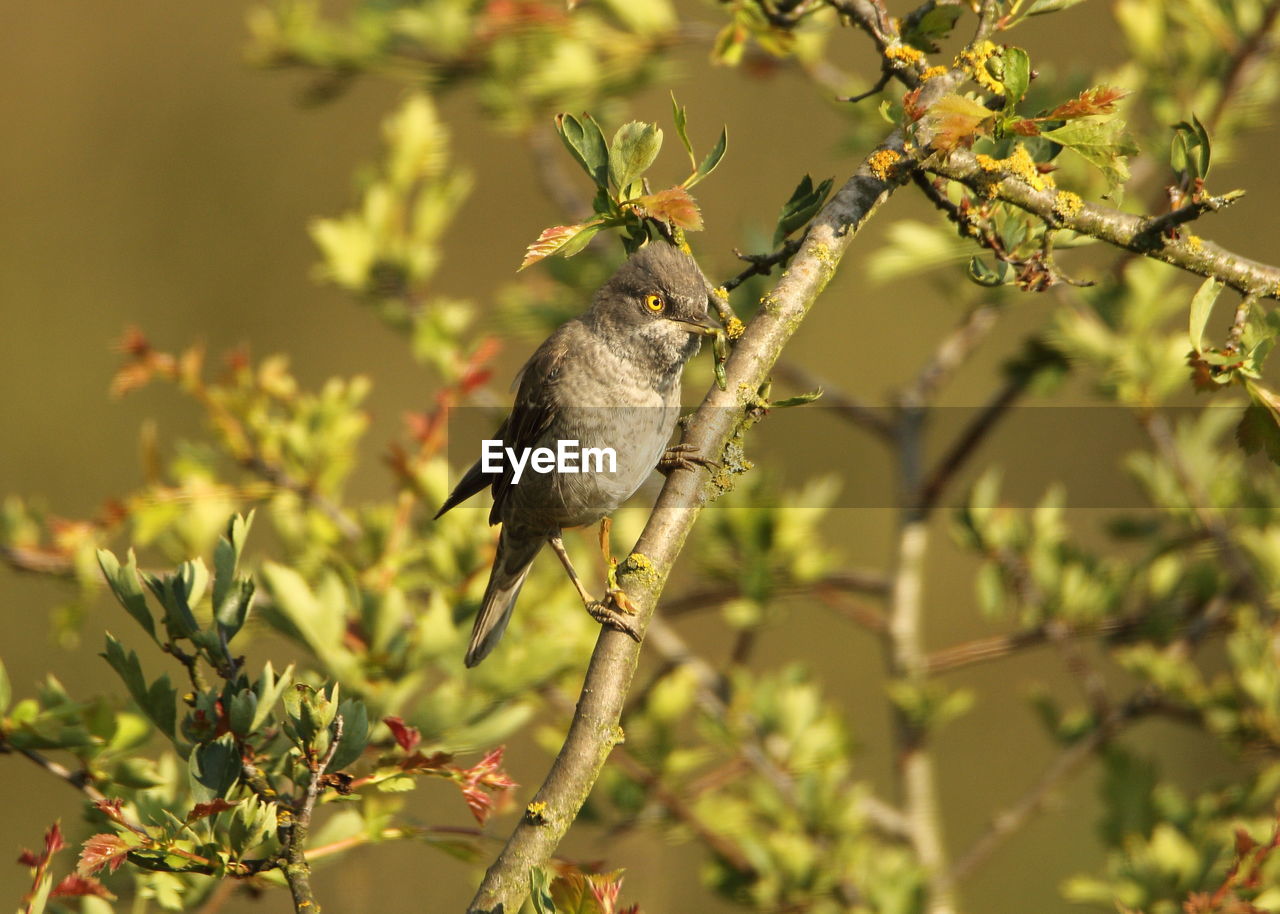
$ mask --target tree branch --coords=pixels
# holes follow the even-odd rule
[[[285,876],[291,893],[296,914],[319,914],[321,908],[315,899],[310,880],[311,870],[306,851],[306,847],[313,810],[320,793],[322,778],[336,751],[343,735],[344,723],[342,715],[338,713],[333,721],[330,745],[324,757],[318,761],[313,758],[310,767],[310,774],[302,807],[296,812],[289,830],[289,836],[281,864],[281,869]]]
[[[781,277],[734,347],[726,367],[729,382],[725,391],[713,386],[688,425],[684,440],[702,454],[722,456],[731,438],[741,433],[777,358],[833,275],[853,236],[902,180],[865,162],[817,215],[787,273]],[[539,813],[524,816],[484,878],[468,910],[516,912],[529,890],[530,873],[548,859],[578,813],[614,745],[622,739],[619,721],[638,661],[640,645],[619,631],[603,628],[588,668],[576,712],[563,746],[533,801]],[[636,608],[635,629],[644,637],[671,569],[704,504],[720,493],[715,480],[724,481],[726,465],[710,482],[694,471],[674,472],[668,478],[646,526],[631,555],[619,567],[619,582]],[[877,153],[889,150],[895,159],[903,155],[904,135],[896,130]],[[930,101],[950,88],[955,79],[943,76],[925,86]]]
[[[934,156],[922,164],[927,171],[961,183],[979,192],[993,193],[995,197],[1040,217],[1050,225],[1102,240],[1121,248],[1164,262],[1200,276],[1215,277],[1243,294],[1274,298],[1280,297],[1280,268],[1237,255],[1214,243],[1189,234],[1181,238],[1169,238],[1162,233],[1160,217],[1139,217],[1111,208],[1085,202],[1052,188],[1037,190],[1010,173],[983,171],[972,152],[955,149],[946,157]]]

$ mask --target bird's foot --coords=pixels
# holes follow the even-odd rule
[[[715,461],[696,453],[698,447],[689,443],[682,443],[667,449],[659,461],[656,468],[661,473],[667,475],[678,469],[695,470],[699,467],[708,468],[717,468],[721,466]]]
[[[641,636],[628,617],[635,615],[636,610],[624,593],[620,590],[610,590],[603,601],[592,601],[586,604],[587,612],[600,624],[624,633],[634,641],[640,642]]]

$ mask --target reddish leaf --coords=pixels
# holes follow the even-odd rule
[[[34,852],[28,849],[24,849],[21,853],[17,861],[19,864],[34,868],[41,865],[41,860]]]
[[[94,896],[112,900],[116,897],[100,882],[94,878],[75,874],[69,874],[51,891],[51,897],[63,897]]]
[[[703,229],[703,223],[699,208],[693,198],[684,187],[676,186],[637,198],[633,202],[636,208],[643,214],[657,220],[664,221],[683,229],[697,231]]]
[[[480,825],[484,825],[493,808],[493,798],[476,785],[466,785],[462,787],[463,795],[469,809]]]
[[[1108,86],[1098,86],[1084,91],[1076,98],[1059,105],[1047,115],[1047,119],[1069,119],[1113,113],[1115,109],[1115,103],[1129,93],[1125,90]]]
[[[119,823],[123,823],[123,817],[122,812],[123,800],[119,798],[115,798],[96,801],[94,805],[101,812],[111,821]]]
[[[1257,846],[1257,842],[1242,828],[1237,828],[1235,834],[1235,852],[1238,857],[1242,857],[1246,855]]]
[[[384,717],[384,723],[389,727],[395,740],[406,753],[412,753],[420,743],[421,737],[418,729],[405,724],[402,718],[395,716]]]
[[[974,100],[954,94],[943,97],[933,104],[920,120],[922,138],[930,148],[940,151],[950,151],[962,146],[969,146],[978,135],[984,131],[984,125],[992,116],[992,112]]]
[[[106,866],[114,873],[126,858],[130,848],[117,834],[100,833],[93,836],[84,842],[77,869],[81,875],[93,875]]]
[[[622,885],[622,871],[619,870],[609,874],[593,875],[587,877],[588,884],[591,892],[603,914],[615,914],[617,901]]]
[[[238,803],[232,803],[220,798],[216,798],[208,803],[197,803],[186,818],[186,822],[190,823],[227,810],[233,809]]]
[[[500,746],[491,751],[474,767],[463,772],[470,778],[474,778],[478,783],[491,788],[504,790],[520,786],[504,773],[500,767],[505,750],[505,746]]]
[[[519,268],[521,270],[554,253],[567,245],[579,234],[593,229],[596,223],[584,223],[572,225],[559,225],[544,229],[536,241],[528,246],[525,256]]]
[[[594,899],[588,884],[588,878],[581,873],[573,872],[554,879],[550,887],[550,892],[557,911],[571,912],[569,914],[601,914],[599,907],[593,903]]]
[[[464,798],[469,808],[479,823],[483,825],[494,808],[494,798],[489,794],[496,791],[506,791],[518,786],[500,767],[506,746],[500,746],[491,751],[478,763],[470,769],[459,769],[457,773]]]

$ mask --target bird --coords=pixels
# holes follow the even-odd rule
[[[463,476],[434,517],[438,517],[488,487],[494,496],[488,524],[501,526],[495,558],[463,662],[473,668],[493,650],[503,634],[534,559],[547,543],[557,555],[591,616],[638,639],[625,617],[631,610],[620,590],[609,590],[604,601],[594,600],[580,581],[563,545],[562,529],[601,522],[601,542],[608,561],[608,516],[637,490],[654,469],[664,472],[716,465],[686,445],[666,448],[680,412],[681,376],[686,363],[699,351],[702,336],[718,332],[708,310],[712,288],[692,255],[666,242],[653,240],[630,255],[594,295],[585,312],[561,325],[538,347],[516,376],[514,405],[490,442],[501,442],[503,462],[477,460]],[[555,453],[561,442],[574,442],[583,456],[589,448],[612,448],[616,459],[612,467],[597,459],[594,471],[564,472],[561,464],[541,473],[531,461],[517,471],[515,462],[543,447]]]

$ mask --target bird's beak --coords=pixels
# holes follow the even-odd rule
[[[686,332],[699,335],[712,335],[720,331],[720,327],[713,323],[709,315],[695,320],[672,318],[668,319]]]

